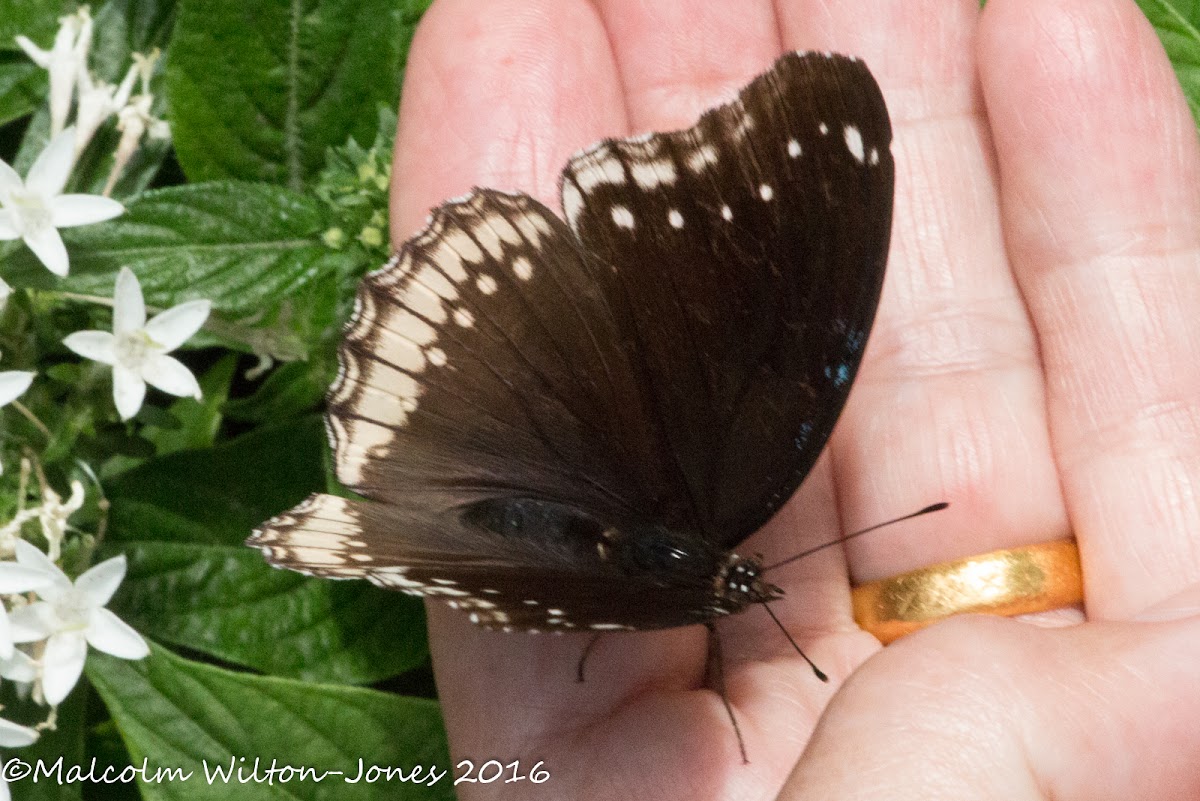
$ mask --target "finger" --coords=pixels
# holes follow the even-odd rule
[[[987,126],[977,90],[973,49],[978,10],[975,0],[881,0],[867,4],[832,4],[811,0],[778,3],[785,46],[850,51],[862,56],[881,84],[895,130],[896,194],[891,253],[880,309],[861,372],[831,446],[845,529],[855,530],[945,499],[953,505],[944,512],[872,534],[847,546],[854,578],[863,582],[948,559],[1062,536],[1066,528],[1048,441],[1036,345],[1003,249]]]
[[[394,241],[401,242],[422,225],[429,208],[448,197],[460,195],[476,185],[528,192],[557,209],[557,180],[570,153],[626,125],[619,85],[603,31],[591,8],[582,0],[519,2],[512,0],[440,0],[425,14],[410,51],[395,147],[391,203]]]
[[[1050,424],[1070,517],[1081,546],[1090,615],[1125,617],[1200,578],[1200,554],[1194,533],[1200,528],[1200,247],[1200,156],[1194,123],[1162,48],[1135,3],[1124,0],[1000,0],[989,4],[980,44],[983,85],[994,126],[1003,192],[1007,241],[1039,340],[1047,377]]]
[[[774,13],[769,0],[724,0],[701,2],[678,0],[650,3],[643,0],[596,0],[596,6],[603,19],[620,74],[632,132],[671,130],[690,126],[704,110],[731,98],[739,88],[770,65],[781,52]]]
[[[1160,801],[1197,797],[1200,792],[1200,728],[1193,724],[1200,711],[1200,679],[1192,668],[1200,656],[1200,617],[1194,616],[1163,624],[1102,623],[1062,629],[1044,629],[1006,620],[978,617],[960,619],[926,631],[881,652],[846,684],[828,708],[780,798],[972,800],[1003,798],[1013,801],[1137,799]],[[1179,610],[1196,607],[1196,597],[1179,600]]]

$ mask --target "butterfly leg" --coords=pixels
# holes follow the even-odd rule
[[[725,682],[723,657],[719,635],[714,624],[706,621],[705,625],[709,632],[706,665],[706,682],[717,690],[720,696],[735,733],[743,764],[749,764],[748,758],[743,737],[731,704],[728,698]]]
[[[605,632],[600,632],[593,635],[583,650],[579,659],[577,666],[577,683],[584,683],[584,674],[585,664],[598,641],[604,636]]]

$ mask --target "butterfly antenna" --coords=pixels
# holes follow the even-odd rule
[[[821,670],[814,663],[802,650],[788,631],[783,625],[768,603],[763,602],[762,605],[796,651],[808,664],[818,679],[823,682],[828,682],[828,676]]]
[[[941,502],[926,507],[916,512],[883,522],[833,540],[820,545],[763,568],[763,572],[769,571],[811,555],[824,549],[837,545],[887,526],[927,514],[943,510],[949,507],[949,502]]]

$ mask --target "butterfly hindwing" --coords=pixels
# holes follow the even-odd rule
[[[571,515],[533,505],[525,508],[525,536],[502,536],[465,523],[459,514],[447,513],[431,518],[426,511],[317,494],[293,509],[262,524],[252,541],[272,562],[316,576],[339,579],[365,579],[381,587],[444,601],[468,614],[472,622],[490,629],[551,631],[645,629],[687,624],[728,613],[728,609],[710,603],[711,583],[699,574],[694,581],[664,584],[650,571],[627,572],[602,558],[593,543],[562,525]]]

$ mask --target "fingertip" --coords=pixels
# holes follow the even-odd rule
[[[1004,181],[1019,209],[1031,206],[1037,211],[1014,219],[1018,236],[1009,238],[1017,247],[1034,246],[1034,257],[1082,258],[1127,244],[1133,228],[1151,226],[1165,235],[1191,236],[1192,226],[1171,223],[1195,220],[1200,208],[1193,189],[1200,178],[1200,150],[1196,146],[1196,129],[1177,79],[1152,26],[1136,4],[1128,0],[994,0],[985,6],[978,46],[981,80]],[[1155,249],[1195,244],[1155,240]]]
[[[422,19],[410,51],[395,147],[391,194],[393,240],[402,240],[420,225],[430,207],[447,197],[461,195],[477,185],[527,191],[547,202],[556,201],[558,172],[571,152],[606,134],[624,130],[623,105],[604,30],[592,7],[580,0],[438,0]]]

